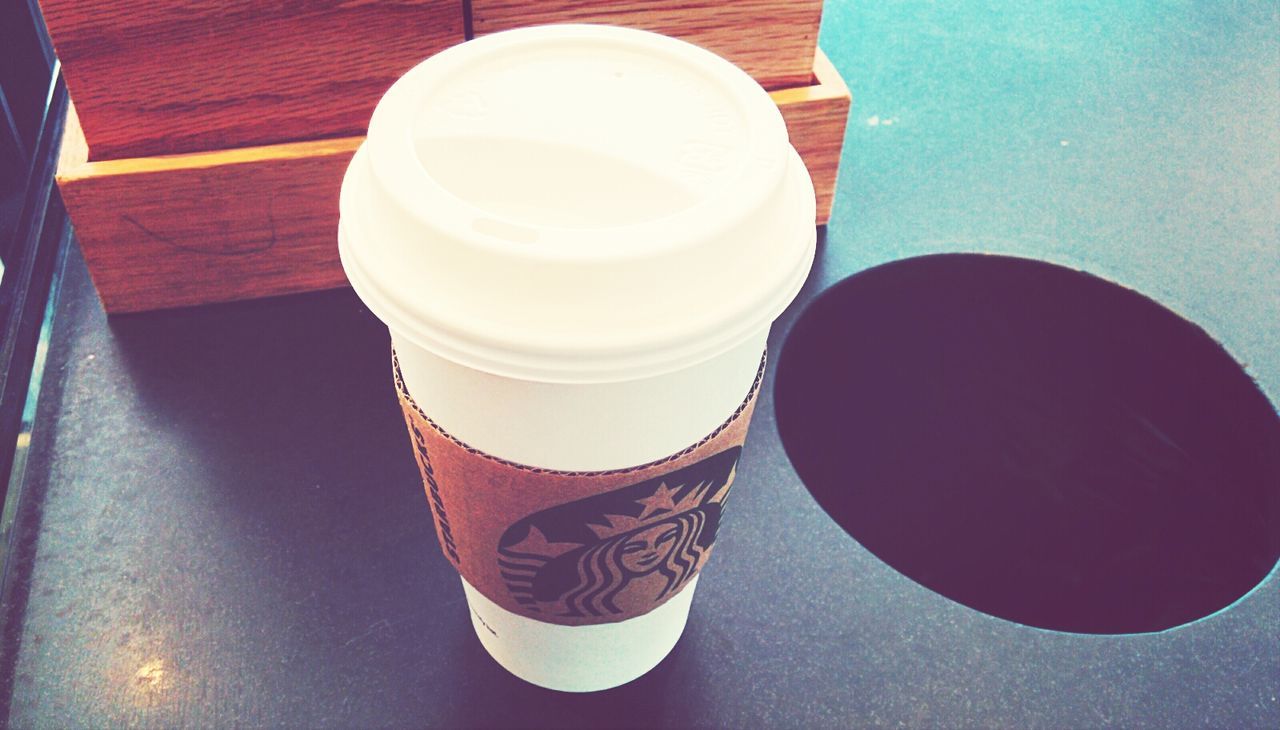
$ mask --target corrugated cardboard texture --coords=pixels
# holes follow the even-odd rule
[[[560,471],[519,464],[486,454],[449,435],[421,411],[406,390],[396,361],[394,365],[396,386],[415,451],[443,552],[465,579],[491,600],[513,612],[547,622],[568,625],[611,623],[645,614],[678,593],[709,559],[766,365],[763,358],[757,376],[743,402],[724,423],[700,441],[666,458],[631,468],[589,472]]]

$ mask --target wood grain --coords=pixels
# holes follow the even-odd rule
[[[817,51],[813,71],[817,84],[772,92],[771,96],[778,105],[787,124],[790,140],[804,161],[814,184],[817,201],[817,223],[824,226],[829,220],[834,197],[851,97],[849,90],[837,71],[823,53]]]
[[[457,0],[326,0],[303,2],[252,2],[248,0],[192,0],[183,2],[42,0],[43,11],[95,160],[219,149],[362,133],[379,97],[393,81],[422,59],[464,39],[462,3]]]
[[[649,30],[680,38],[711,50],[740,66],[764,86],[770,89],[809,83],[822,9],[822,0],[548,0],[471,0],[472,26],[477,36],[507,29],[538,24],[571,22],[612,24]]]
[[[94,282],[108,313],[130,312],[292,293],[344,286],[346,281],[337,258],[338,189],[347,164],[362,138],[347,138],[156,158],[76,163],[75,155],[64,155],[57,180]],[[63,149],[82,147],[73,140]]]
[[[338,190],[348,161],[364,138],[358,136],[178,155],[91,161],[73,111],[68,121],[57,180],[106,311],[118,313],[227,301],[337,287],[347,284],[337,257]],[[821,83],[772,93],[788,124],[791,139],[811,172],[818,198],[818,224],[825,223],[830,212],[850,94],[833,67],[820,54],[813,74]]]

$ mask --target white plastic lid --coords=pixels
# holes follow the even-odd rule
[[[812,263],[815,239],[815,196],[806,169],[790,145],[780,113],[765,91],[740,69],[706,50],[662,35],[606,26],[562,25],[509,30],[455,46],[419,64],[389,88],[373,114],[367,139],[350,164],[341,189],[340,253],[348,278],[361,298],[398,336],[465,366],[505,376],[549,382],[605,382],[657,375],[706,360],[764,329],[795,297]]]

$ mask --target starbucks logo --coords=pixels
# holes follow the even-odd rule
[[[499,539],[498,554],[499,570],[514,600],[529,611],[567,617],[603,617],[650,608],[678,592],[698,572],[711,550],[742,447],[735,447],[674,471],[608,492],[539,511],[512,524]]]

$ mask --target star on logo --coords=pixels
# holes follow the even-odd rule
[[[650,497],[636,500],[637,504],[643,505],[644,509],[637,519],[643,520],[650,515],[660,511],[675,511],[673,496],[677,490],[670,488],[663,481]]]
[[[587,527],[602,539],[640,528],[643,524],[641,519],[625,515],[606,514],[602,516],[605,524],[588,523]]]
[[[549,542],[541,531],[535,526],[531,525],[526,538],[517,544],[505,548],[511,552],[537,555],[552,558],[579,547],[579,543]]]

